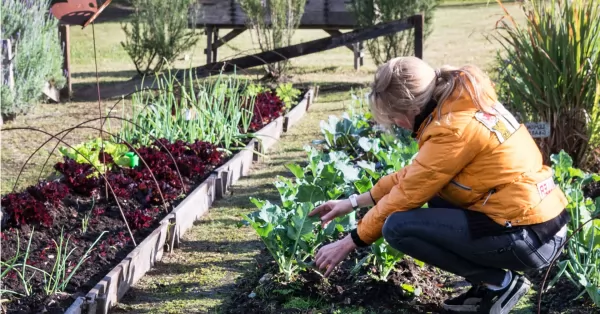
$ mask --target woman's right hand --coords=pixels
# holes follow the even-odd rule
[[[351,203],[349,199],[343,200],[331,200],[317,207],[308,214],[308,216],[313,216],[319,214],[323,228],[325,228],[329,222],[338,217],[342,217],[352,212],[353,208]]]

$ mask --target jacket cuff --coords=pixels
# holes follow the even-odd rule
[[[353,229],[350,234],[351,234],[351,237],[354,243],[357,247],[364,247],[368,246],[368,244],[361,240],[358,234],[358,229]]]

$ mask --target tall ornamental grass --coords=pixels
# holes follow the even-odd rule
[[[214,79],[198,81],[191,74],[180,83],[168,70],[166,73],[158,75],[156,90],[146,90],[135,93],[132,98],[133,113],[130,122],[124,122],[119,134],[122,140],[141,145],[149,145],[157,138],[164,138],[172,142],[179,140],[190,142],[198,140],[209,142],[229,150],[240,146],[246,138],[253,136],[248,133],[254,109],[255,95],[248,92],[249,83],[235,75],[220,75]]]
[[[585,0],[544,0],[525,0],[522,6],[522,12],[525,16],[525,25],[518,25],[505,8],[506,16],[501,22],[497,38],[504,48],[497,56],[502,99],[518,114],[522,122],[548,122],[551,127],[551,135],[547,138],[539,139],[538,143],[549,163],[550,154],[557,154],[564,149],[573,159],[575,166],[586,168],[592,164],[600,162],[600,156],[594,156],[593,149],[600,146],[600,9],[597,1]],[[501,0],[496,0],[503,8]]]

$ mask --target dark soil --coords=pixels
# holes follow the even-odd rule
[[[600,182],[593,182],[583,187],[584,196],[589,197],[593,200],[594,200],[599,197],[600,197]]]
[[[58,207],[53,210],[55,214],[53,226],[49,228],[39,226],[35,228],[31,242],[30,253],[27,264],[50,272],[56,260],[57,252],[54,241],[60,243],[61,228],[66,242],[69,238],[68,250],[75,249],[69,263],[71,269],[78,263],[80,259],[101,234],[106,231],[91,253],[89,258],[79,268],[66,287],[66,294],[55,295],[44,297],[43,288],[44,280],[43,273],[26,270],[28,281],[32,288],[32,297],[23,298],[8,304],[7,313],[63,313],[80,294],[85,294],[113,268],[135,248],[124,223],[118,206],[114,201],[104,198],[96,201],[93,208],[91,198],[78,195],[68,195]],[[29,225],[24,225],[19,229],[13,228],[2,231],[2,259],[5,260],[16,255],[17,247],[20,247],[20,254],[25,253],[32,231]],[[161,219],[167,215],[166,211],[157,208],[146,213],[153,218],[148,227],[132,230],[138,244],[158,226]],[[12,271],[3,279],[2,288],[22,292],[25,288],[16,272]],[[130,212],[143,207],[136,199],[121,199],[119,203],[124,212]],[[85,213],[91,214],[87,231],[82,233],[82,218]],[[186,190],[190,191],[204,180],[206,176],[186,186]],[[183,199],[179,199],[171,203],[169,208],[175,208]]]
[[[451,285],[456,281],[448,274],[439,271],[429,266],[419,267],[408,257],[396,265],[396,270],[391,273],[387,281],[379,281],[371,277],[367,272],[376,270],[363,268],[352,276],[351,271],[355,264],[369,252],[370,248],[361,249],[351,253],[351,256],[338,266],[327,280],[313,270],[303,272],[291,283],[285,283],[282,277],[269,275],[277,272],[277,266],[265,249],[257,259],[259,267],[255,272],[239,280],[233,298],[225,303],[221,310],[225,313],[312,313],[308,310],[316,310],[320,313],[332,313],[332,303],[338,309],[342,307],[366,307],[377,313],[397,313],[401,311],[408,313],[420,313],[436,311],[440,303],[449,296],[449,292],[443,288]],[[305,308],[301,308],[302,302],[294,302],[299,299],[316,301]],[[417,295],[407,292],[402,286],[415,288]],[[252,293],[257,294],[252,299],[248,296]]]
[[[329,279],[324,279],[315,271],[307,271],[302,273],[290,283],[286,283],[282,276],[276,274],[278,268],[266,248],[256,259],[257,269],[238,280],[231,297],[219,310],[224,313],[349,313],[358,308],[368,309],[367,313],[444,313],[441,305],[445,299],[463,293],[469,286],[463,279],[429,266],[420,267],[411,258],[406,258],[397,264],[396,268],[385,282],[373,279],[368,274],[369,269],[361,268],[357,275],[350,275],[351,269],[369,250],[361,249],[355,252],[333,272]],[[543,295],[541,306],[541,314],[588,314],[598,312],[588,297],[572,300],[581,292],[571,282],[563,278],[556,285]],[[546,271],[526,274],[532,283],[534,289],[538,291]],[[538,292],[530,300],[532,312],[537,312]],[[403,289],[402,285],[409,285],[421,291],[417,296]],[[549,276],[549,282],[557,272],[555,267]]]
[[[598,307],[595,308],[593,302],[585,295],[577,300],[573,300],[582,292],[564,276],[549,290],[542,294],[541,307],[541,313],[548,314],[585,314],[598,313]],[[538,272],[532,272],[527,274],[528,278],[534,286],[534,290],[538,291],[531,300],[533,310],[537,311],[540,293],[539,292],[542,283],[546,289],[548,284],[554,277],[558,270],[555,265],[551,270],[544,284],[544,278],[548,268]]]

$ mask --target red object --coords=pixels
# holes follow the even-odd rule
[[[65,25],[78,25],[84,28],[95,20],[104,9],[110,4],[111,0],[52,0],[51,5],[50,12]]]

